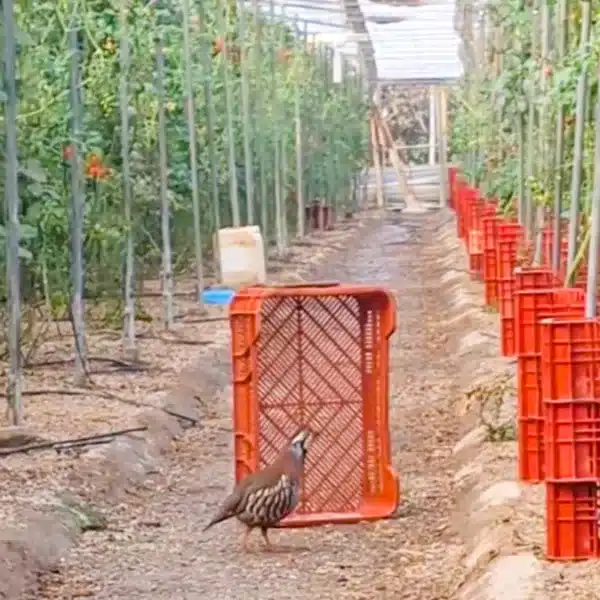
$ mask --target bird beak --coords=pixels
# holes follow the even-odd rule
[[[317,433],[308,428],[303,429],[299,430],[292,440],[292,444],[299,442],[301,442],[305,447],[319,435]]]

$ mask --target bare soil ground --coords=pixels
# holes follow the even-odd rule
[[[439,599],[452,598],[460,573],[461,543],[449,520],[453,509],[451,449],[458,436],[457,421],[449,407],[455,393],[452,360],[444,346],[446,341],[436,324],[440,298],[436,291],[437,283],[428,276],[425,251],[435,239],[440,217],[388,217],[368,219],[363,229],[313,273],[311,278],[369,282],[391,287],[398,295],[398,331],[393,339],[390,419],[394,464],[401,476],[402,502],[397,518],[372,524],[274,532],[273,541],[288,550],[269,554],[262,553],[259,539],[254,540],[255,551],[245,555],[240,549],[240,532],[235,523],[226,523],[202,536],[200,530],[231,486],[231,446],[230,401],[226,393],[206,403],[204,427],[190,430],[172,448],[157,473],[149,476],[141,493],[111,509],[108,530],[85,533],[58,571],[43,578],[37,598],[184,599],[201,598],[211,600],[245,597],[264,600],[302,597]]]
[[[157,407],[167,401],[174,388],[182,383],[182,377],[192,379],[191,385],[201,390],[199,401],[205,404],[207,414],[212,414],[215,390],[226,389],[230,376],[228,363],[223,364],[222,355],[227,356],[229,337],[226,308],[207,305],[207,314],[200,314],[194,298],[192,282],[183,280],[176,283],[176,323],[170,331],[163,329],[162,301],[157,282],[146,283],[146,295],[142,300],[145,318],[137,322],[139,362],[134,364],[122,357],[121,331],[105,327],[106,317],[93,308],[89,311],[97,319],[88,321],[87,339],[90,362],[90,387],[81,388],[73,385],[73,365],[74,347],[70,324],[66,322],[45,323],[37,321],[30,330],[30,342],[23,351],[27,358],[24,376],[24,405],[28,431],[46,440],[55,441],[107,433],[140,425],[139,418],[150,407]],[[50,449],[27,454],[13,454],[0,458],[2,485],[0,492],[0,521],[4,528],[15,527],[23,530],[33,511],[46,510],[66,490],[95,502],[96,491],[89,489],[89,471],[98,454],[94,449],[81,455],[77,452],[58,452]],[[347,239],[360,234],[364,223],[357,219],[343,223],[336,231],[318,233],[293,246],[285,259],[269,258],[269,278],[295,281],[311,271],[331,253],[343,247]],[[0,389],[6,389],[7,364],[0,362]]]
[[[145,348],[143,358],[152,359],[156,373],[136,374],[138,388],[125,388],[137,400],[160,385],[177,384],[183,364],[206,391],[202,398],[203,423],[172,442],[155,469],[146,475],[141,486],[130,490],[117,502],[88,493],[86,497],[109,517],[106,530],[85,532],[55,570],[43,576],[27,598],[64,600],[84,597],[110,600],[181,599],[225,600],[244,597],[256,600],[282,600],[288,598],[445,600],[459,597],[466,581],[465,560],[469,532],[460,527],[467,508],[456,493],[457,462],[452,450],[463,434],[476,422],[472,408],[463,408],[463,392],[477,379],[512,368],[497,356],[497,316],[478,310],[466,320],[451,323],[443,279],[449,269],[463,268],[459,246],[447,256],[437,241],[454,228],[450,215],[444,212],[422,216],[369,214],[358,223],[318,241],[328,247],[296,247],[293,263],[306,261],[304,274],[291,269],[275,276],[282,279],[339,280],[388,285],[397,295],[398,329],[391,342],[390,426],[394,466],[400,475],[402,503],[395,518],[370,524],[276,531],[271,537],[280,552],[264,553],[257,534],[251,553],[242,553],[240,525],[230,522],[201,535],[201,529],[232,485],[231,416],[226,322],[180,326],[188,339],[210,339],[214,346],[184,347],[177,356],[161,342],[155,349],[160,359]],[[13,459],[1,511],[10,503],[31,506],[62,488],[78,487],[78,459],[47,454]],[[600,599],[598,565],[544,565],[532,595],[518,596],[524,600]],[[505,516],[507,528],[502,552],[534,551],[538,556],[543,545],[543,487],[527,487],[520,502]],[[480,484],[515,478],[515,442],[484,443],[480,450],[485,466]],[[465,368],[464,349],[465,328],[472,329],[488,340],[469,356],[470,367]],[[107,422],[122,426],[128,417],[122,412]],[[473,282],[465,292],[481,297],[481,287]],[[70,413],[65,411],[62,423],[70,422]]]

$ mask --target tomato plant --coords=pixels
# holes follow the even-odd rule
[[[75,154],[70,125],[70,54],[67,35],[71,6],[66,0],[41,0],[35,3],[17,4],[19,96],[18,139],[20,167],[19,187],[23,228],[22,251],[27,263],[23,274],[34,294],[49,286],[52,295],[69,293],[69,224],[70,172]],[[248,77],[253,111],[261,109],[252,123],[252,167],[258,180],[260,163],[267,166],[260,174],[270,194],[274,181],[272,163],[274,127],[278,127],[285,146],[290,203],[294,201],[295,173],[295,105],[298,89],[303,118],[305,185],[315,190],[333,186],[326,165],[334,163],[341,190],[355,169],[364,164],[367,149],[366,105],[360,88],[345,88],[327,81],[316,47],[308,47],[280,24],[254,18],[253,12],[247,14]],[[136,259],[142,271],[159,265],[160,227],[158,189],[158,113],[156,51],[159,30],[166,62],[164,87],[166,91],[169,196],[173,245],[182,265],[193,247],[191,191],[181,15],[176,7],[140,0],[129,1],[128,33],[131,59],[127,88],[129,99],[131,183],[134,201],[133,225],[136,236]],[[123,191],[119,104],[120,56],[119,3],[112,0],[88,0],[78,4],[83,78],[84,130],[79,149],[85,180],[85,244],[86,284],[90,295],[119,288],[126,230],[122,202]],[[214,219],[211,215],[211,167],[216,166],[221,223],[229,224],[227,130],[224,81],[225,53],[231,61],[234,148],[243,148],[240,72],[241,46],[236,2],[230,3],[224,31],[217,20],[218,0],[193,5],[191,18],[192,74],[195,105],[200,200],[204,239],[210,243]],[[207,123],[207,81],[210,85],[214,117],[212,141]],[[236,169],[244,169],[242,152],[238,151]],[[243,176],[237,176],[241,196],[245,194]],[[214,166],[211,162],[210,141],[215,149]],[[336,155],[332,161],[324,160],[332,151]],[[289,214],[295,216],[295,206],[289,206]],[[274,76],[276,93],[270,91]]]

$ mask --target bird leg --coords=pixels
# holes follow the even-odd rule
[[[266,528],[261,528],[261,530],[262,536],[265,541],[266,549],[267,551],[271,551],[273,548],[270,541],[268,537],[268,529]]]
[[[252,529],[251,527],[247,527],[243,540],[243,548],[244,552],[248,552],[248,541],[251,531],[252,533]]]

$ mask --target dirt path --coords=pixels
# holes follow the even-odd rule
[[[354,526],[277,531],[271,536],[274,543],[296,548],[292,551],[270,554],[261,553],[259,535],[254,541],[256,551],[245,555],[240,548],[241,531],[235,523],[227,523],[202,535],[200,530],[231,485],[231,437],[228,402],[216,399],[203,428],[188,432],[169,455],[160,472],[150,477],[145,489],[112,512],[109,530],[85,534],[58,572],[45,578],[37,598],[92,598],[112,600],[180,599],[225,600],[233,599],[280,600],[287,598],[440,600],[452,598],[461,573],[457,569],[463,548],[449,521],[453,511],[451,450],[458,437],[457,422],[449,407],[457,384],[453,379],[456,366],[444,346],[444,335],[437,324],[443,309],[439,291],[439,274],[430,270],[429,257],[443,215],[416,217],[390,215],[367,226],[351,248],[341,252],[317,274],[319,278],[376,283],[392,287],[398,294],[398,330],[393,339],[390,419],[394,464],[401,477],[402,504],[395,520]]]

